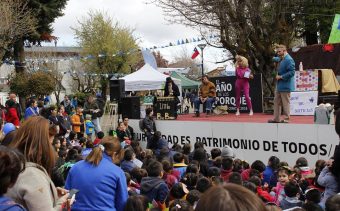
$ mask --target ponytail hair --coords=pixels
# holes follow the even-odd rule
[[[96,166],[98,166],[103,157],[103,153],[105,153],[112,158],[113,163],[119,163],[123,157],[124,151],[121,147],[120,142],[116,137],[108,136],[107,136],[102,139],[101,144],[100,144],[93,148],[90,154],[86,157],[85,161],[90,163]]]

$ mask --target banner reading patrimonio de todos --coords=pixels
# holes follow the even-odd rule
[[[226,76],[224,77],[210,77],[210,81],[214,83],[216,87],[216,100],[219,104],[228,106],[228,112],[236,112],[236,97],[235,88],[236,76]],[[258,112],[263,113],[263,107],[262,78],[262,74],[256,74],[253,79],[249,79],[250,87],[250,96],[252,104],[253,110],[254,112]],[[241,94],[241,98],[240,111],[243,112],[249,112],[247,107],[245,98],[243,94]]]
[[[161,131],[163,138],[167,140],[170,148],[175,143],[180,145],[189,144],[193,150],[195,142],[202,142],[209,153],[212,148],[222,148],[227,145],[231,147],[235,153],[237,158],[245,160],[251,163],[256,160],[260,160],[266,163],[270,156],[274,155],[287,162],[292,166],[299,157],[305,157],[308,161],[310,166],[313,166],[318,159],[328,160],[334,153],[334,149],[339,143],[339,138],[335,132],[334,125],[302,124],[279,124],[257,123],[210,122],[188,121],[175,121],[157,120],[156,123],[157,130]],[[140,141],[140,144],[144,149],[146,145],[146,136],[139,129],[138,124],[138,120],[131,120],[130,124],[135,130],[137,137]]]

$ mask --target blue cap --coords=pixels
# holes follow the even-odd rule
[[[16,128],[14,125],[15,124],[10,123],[6,123],[3,128],[3,132],[5,136],[9,133],[17,129]]]

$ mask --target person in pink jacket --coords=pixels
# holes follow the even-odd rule
[[[248,61],[245,57],[237,55],[236,58],[236,81],[235,85],[236,95],[236,105],[237,109],[236,114],[237,116],[240,115],[240,100],[241,92],[242,90],[244,94],[246,99],[247,106],[250,111],[249,115],[253,115],[252,105],[251,100],[249,96],[249,90],[250,88],[249,83],[249,79],[253,78],[253,74],[252,76],[251,71],[249,68]]]

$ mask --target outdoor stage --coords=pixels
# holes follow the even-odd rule
[[[222,115],[214,115],[206,116],[206,114],[202,113],[201,112],[200,117],[196,117],[195,118],[193,114],[182,114],[178,115],[178,119],[174,121],[199,121],[204,122],[208,121],[217,122],[234,122],[242,123],[240,122],[247,123],[267,123],[268,120],[273,118],[273,114],[254,113],[254,115],[249,117],[248,113],[243,113],[242,112],[240,116],[237,116],[233,113],[226,114]],[[314,117],[312,116],[291,116],[290,119],[290,123],[288,124],[313,124],[314,122]]]
[[[171,146],[176,143],[181,145],[190,144],[193,150],[195,142],[203,142],[208,153],[213,148],[222,148],[227,145],[233,149],[237,158],[243,159],[252,162],[258,159],[266,162],[270,156],[274,155],[287,162],[291,165],[294,165],[296,159],[302,156],[307,158],[311,166],[319,159],[328,159],[333,155],[335,146],[339,143],[339,138],[335,132],[334,125],[321,125],[313,124],[314,116],[291,116],[290,123],[268,123],[266,122],[274,116],[269,114],[256,113],[250,117],[247,112],[237,116],[233,113],[222,115],[215,115],[206,117],[204,113],[199,117],[195,117],[191,114],[179,115],[177,120],[156,120],[156,127]],[[146,138],[139,128],[139,120],[131,119],[130,124],[135,130],[142,147],[146,147]]]

